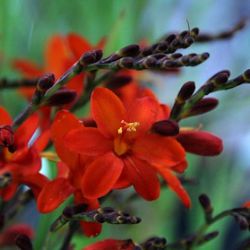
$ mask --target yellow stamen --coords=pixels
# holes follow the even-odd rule
[[[129,122],[129,123],[123,120],[121,122],[122,126],[118,129],[118,134],[120,135],[125,131],[132,132],[136,132],[137,128],[140,124],[139,122]]]
[[[48,152],[44,152],[40,153],[40,156],[46,158],[48,160],[55,162],[59,162],[60,159],[59,158],[56,153],[47,151]]]

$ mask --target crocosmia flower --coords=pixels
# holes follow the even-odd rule
[[[190,198],[173,172],[183,172],[187,165],[185,157],[185,151],[179,142],[173,137],[165,137],[151,132],[151,126],[156,121],[159,109],[159,106],[155,99],[147,96],[142,98],[137,98],[129,108],[126,108],[118,97],[111,91],[105,88],[96,88],[91,97],[91,108],[92,116],[98,127],[83,127],[72,130],[65,137],[65,141],[69,149],[82,155],[94,158],[87,164],[86,169],[81,181],[81,188],[86,197],[90,199],[98,198],[103,196],[113,189],[126,187],[133,185],[137,193],[147,200],[153,200],[158,198],[160,193],[160,184],[158,175],[162,176],[173,190],[177,193],[187,207],[190,207]]]

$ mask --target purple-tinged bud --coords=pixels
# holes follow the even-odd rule
[[[69,104],[74,101],[77,95],[76,91],[71,90],[67,89],[60,89],[52,96],[51,96],[47,102],[48,105],[53,106],[59,106]]]
[[[129,45],[119,50],[117,53],[118,54],[123,57],[133,57],[137,56],[140,52],[140,46],[136,44],[132,44],[130,45]]]
[[[196,27],[192,29],[191,32],[191,36],[196,37],[199,35],[199,28]]]
[[[155,67],[157,63],[157,59],[153,56],[149,56],[145,59],[144,59],[142,63],[145,68],[151,68]]]
[[[153,52],[152,46],[148,46],[150,47],[146,47],[142,49],[141,48],[141,53],[143,56],[147,56],[152,54]]]
[[[172,34],[168,35],[165,39],[166,42],[170,44],[172,41],[176,39],[176,34]]]
[[[199,201],[206,214],[210,214],[214,211],[213,210],[210,199],[206,194],[201,194],[199,197]]]
[[[208,82],[215,81],[216,84],[223,84],[227,82],[230,75],[230,71],[226,70],[222,70],[224,71],[221,71],[217,73],[211,77],[209,78]]]
[[[178,123],[172,120],[163,120],[154,123],[151,128],[155,133],[165,136],[174,136],[178,134],[179,132],[179,128]]]
[[[237,213],[233,215],[235,216],[234,217],[237,222],[239,225],[241,230],[247,230],[249,227],[249,223],[247,219],[248,218],[246,218],[243,216]]]
[[[117,65],[121,68],[129,68],[127,69],[133,68],[134,61],[132,57],[126,57],[122,58],[117,61]]]
[[[250,82],[250,69],[247,69],[243,74],[244,81],[249,82]]]
[[[15,240],[16,245],[18,246],[20,250],[33,250],[33,248],[30,238],[26,235],[22,234],[21,234],[17,235],[17,236]]]
[[[37,91],[44,93],[45,92],[50,88],[52,87],[55,82],[55,78],[54,74],[50,73],[47,74],[38,79],[37,87]]]
[[[80,59],[79,62],[82,66],[84,66],[98,62],[102,57],[103,55],[103,51],[101,50],[92,50],[94,51],[90,51],[83,54]]]
[[[195,83],[193,81],[189,81],[185,83],[181,88],[177,96],[177,99],[181,101],[184,101],[190,98],[194,92],[195,90]]]
[[[108,88],[112,89],[116,89],[124,86],[128,84],[132,81],[132,77],[125,75],[118,75],[113,77],[108,81],[106,82],[105,86]]]
[[[168,47],[168,43],[166,42],[161,42],[159,43],[158,43],[157,47],[157,51],[162,52],[166,51]]]
[[[209,97],[205,98],[204,98],[194,105],[188,115],[188,116],[192,116],[196,115],[203,114],[210,111],[214,109],[218,106],[219,101],[215,98]]]

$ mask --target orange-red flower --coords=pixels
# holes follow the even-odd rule
[[[135,244],[131,241],[133,240],[121,240],[111,239],[107,239],[105,240],[99,241],[88,246],[82,249],[85,250],[131,250],[135,249]]]
[[[47,140],[46,136],[40,136],[36,141],[36,142],[30,145],[30,140],[32,136],[37,128],[38,124],[38,115],[33,115],[24,122],[16,131],[13,135],[13,141],[12,148],[16,149],[13,153],[9,151],[8,147],[0,147],[0,175],[3,178],[7,178],[6,183],[7,184],[3,183],[3,185],[0,189],[0,195],[4,200],[8,200],[12,198],[20,184],[24,184],[30,187],[36,196],[47,180],[43,175],[39,174],[39,172],[41,165],[41,161],[39,153],[43,148],[46,144]],[[4,108],[0,107],[0,126],[4,127],[12,125],[12,120],[9,114],[5,110]]]
[[[73,129],[81,128],[83,126],[81,122],[73,115],[67,111],[62,111],[58,112],[54,120],[54,122],[51,128],[51,137],[54,143],[55,148],[58,155],[62,161],[58,163],[58,170],[59,174],[55,180],[49,182],[45,185],[38,198],[37,205],[40,212],[45,213],[51,212],[64,202],[72,193],[74,196],[74,204],[81,204],[83,203],[87,205],[87,210],[92,210],[98,208],[99,204],[97,199],[87,199],[82,192],[81,187],[81,180],[83,175],[85,171],[85,167],[87,159],[83,156],[68,149],[64,141],[65,134],[69,131]],[[82,227],[85,234],[89,236],[97,235],[101,230],[101,224],[97,223],[85,222],[81,222]]]
[[[181,185],[178,179],[173,173],[174,171],[183,172],[187,165],[185,158],[185,151],[175,138],[171,137],[164,137],[157,134],[151,133],[150,129],[152,125],[157,119],[159,108],[158,104],[153,97],[145,97],[136,99],[130,107],[126,109],[120,99],[110,90],[103,88],[96,88],[93,93],[91,99],[91,108],[92,116],[97,124],[97,128],[83,127],[72,130],[66,135],[65,140],[69,148],[73,151],[88,157],[94,157],[94,159],[87,164],[86,169],[81,181],[81,188],[86,197],[90,199],[94,199],[104,196],[111,190],[115,188],[122,188],[133,185],[136,191],[144,198],[148,200],[153,200],[159,197],[160,189],[160,184],[158,178],[158,173],[162,176],[173,190],[177,193],[187,207],[191,205],[188,195]]]
[[[39,77],[44,74],[50,72],[54,73],[57,79],[64,74],[70,66],[72,66],[80,57],[84,53],[90,50],[97,48],[102,48],[104,45],[104,40],[101,40],[100,43],[95,46],[93,46],[84,38],[74,33],[72,33],[65,36],[59,35],[55,35],[50,38],[47,44],[44,55],[44,66],[39,66],[32,62],[28,60],[22,59],[18,59],[14,60],[13,65],[14,68],[21,72],[24,77],[30,78],[34,78]],[[79,95],[82,93],[84,85],[83,82],[84,78],[84,74],[80,74],[68,82],[66,86],[70,89],[76,91]],[[22,94],[30,99],[35,89],[29,88],[22,88],[21,90]]]

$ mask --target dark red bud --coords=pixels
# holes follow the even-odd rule
[[[204,98],[198,102],[198,103],[194,105],[189,114],[189,116],[197,115],[205,113],[210,111],[214,109],[218,106],[219,101],[215,98],[207,97],[208,98]]]
[[[94,51],[90,51],[83,54],[79,61],[81,65],[85,66],[91,64],[98,62],[101,58],[102,58],[103,54],[102,50],[92,50]]]
[[[230,75],[230,71],[226,70],[222,70],[224,71],[221,71],[217,73],[211,77],[210,78],[208,81],[208,82],[212,80],[216,81],[216,83],[222,84],[227,82]]]
[[[248,82],[250,81],[250,69],[247,69],[243,74],[244,80]]]
[[[118,63],[119,67],[124,68],[128,68],[128,69],[133,67],[133,65],[134,61],[132,57],[125,57],[123,58],[119,60],[118,59]]]
[[[31,241],[29,237],[23,234],[19,234],[19,236],[18,234],[15,240],[16,245],[18,246],[20,250],[33,250],[33,247]]]
[[[163,120],[161,121],[155,122],[152,126],[152,131],[153,131],[158,134],[165,136],[174,136],[178,134],[179,132],[179,128],[178,123],[172,120]]]
[[[83,120],[82,118],[83,125],[86,127],[97,127],[97,125],[95,121],[93,119],[89,118],[84,118]]]
[[[76,91],[71,90],[67,89],[60,89],[52,96],[51,96],[47,102],[48,105],[53,106],[59,106],[68,104],[74,101],[77,95]]]
[[[52,87],[55,81],[55,77],[54,74],[50,73],[49,73],[45,75],[40,78],[39,79],[37,85],[37,90],[40,92],[45,92],[51,87]]]
[[[129,45],[119,50],[117,53],[118,54],[123,57],[133,57],[137,56],[140,52],[140,46],[136,44],[132,44],[130,45]]]
[[[221,153],[223,149],[223,144],[222,140],[218,137],[208,132],[204,131],[195,130],[192,130],[188,131],[183,131],[178,134],[176,138],[179,141],[186,151],[192,153],[205,156],[213,156],[217,155]]]
[[[199,201],[202,207],[206,213],[211,212],[212,210],[211,202],[209,197],[205,194],[201,194],[199,197]]]
[[[12,147],[14,142],[14,134],[12,129],[11,126],[7,125],[1,125],[0,128],[0,146],[5,147]]]
[[[86,210],[87,206],[86,204],[79,204],[77,205],[65,207],[63,211],[63,215],[67,218],[70,218],[76,214],[83,212]]]
[[[116,89],[124,86],[128,84],[132,81],[132,77],[124,75],[117,75],[119,76],[115,76],[111,78],[107,83],[106,81],[106,87],[112,89]]]
[[[185,83],[181,88],[178,94],[177,98],[184,101],[190,98],[194,92],[195,90],[195,83],[191,81],[189,81]]]

